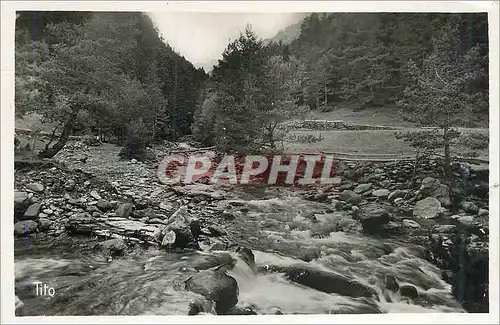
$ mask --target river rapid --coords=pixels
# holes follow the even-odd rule
[[[169,252],[153,247],[134,246],[122,257],[110,259],[92,249],[98,239],[65,236],[57,239],[41,234],[15,239],[15,291],[24,305],[16,314],[21,315],[188,315],[193,301],[202,297],[185,289],[185,280],[201,270],[212,269],[233,260],[233,267],[226,273],[238,281],[238,306],[241,310],[259,314],[329,314],[350,313],[465,312],[451,294],[451,285],[442,280],[441,270],[424,259],[424,248],[389,238],[377,238],[351,231],[339,231],[333,226],[345,221],[345,211],[331,211],[331,205],[304,200],[291,192],[264,190],[260,193],[244,193],[229,203],[236,208],[245,207],[245,215],[223,226],[232,242],[252,250],[255,266],[234,250],[217,250],[209,239],[201,243],[202,251]],[[54,296],[37,294],[37,281],[54,288]],[[392,278],[400,288],[410,288],[416,295],[402,294],[402,290],[390,290]]]

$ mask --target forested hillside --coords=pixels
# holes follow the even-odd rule
[[[476,74],[467,87],[470,92],[481,92],[483,100],[470,108],[477,112],[487,112],[488,74],[488,27],[486,14],[445,14],[431,13],[427,14],[387,13],[313,13],[302,22],[300,36],[291,43],[291,53],[299,59],[304,69],[300,99],[312,108],[331,109],[338,103],[352,102],[356,108],[394,104],[399,100],[405,88],[414,82],[407,72],[408,64],[412,61],[418,66],[422,65],[425,56],[432,51],[433,44],[441,32],[457,38],[448,40],[452,43],[449,51],[456,51],[455,56],[475,55]]]
[[[92,133],[121,142],[131,133],[146,142],[162,139],[174,139],[190,132],[194,109],[202,85],[207,76],[202,69],[198,69],[172,49],[158,34],[157,30],[147,15],[142,13],[70,12],[23,12],[18,15],[16,27],[16,115],[20,116],[34,111],[56,126],[55,133],[61,135],[55,145],[47,148],[39,154],[43,157],[51,157],[61,149],[71,133]]]

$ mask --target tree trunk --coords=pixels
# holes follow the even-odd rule
[[[328,104],[328,98],[327,83],[327,79],[326,70],[325,72],[325,80],[324,84],[325,100],[325,108]]]
[[[69,139],[69,135],[70,136],[73,129],[74,123],[76,119],[78,111],[78,108],[73,108],[71,113],[65,124],[60,136],[58,142],[50,148],[46,148],[41,152],[38,155],[39,158],[51,158],[55,156],[65,145]]]
[[[447,181],[451,182],[452,178],[451,166],[450,141],[448,134],[449,128],[445,126],[444,131],[443,137],[444,145],[444,161],[443,163],[444,175],[447,180]]]

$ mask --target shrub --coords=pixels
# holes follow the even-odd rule
[[[127,135],[125,145],[119,154],[119,156],[125,159],[131,159],[133,158],[142,161],[148,159],[148,153],[147,148],[151,143],[151,135],[141,118],[140,120],[135,120],[130,123],[127,128]]]

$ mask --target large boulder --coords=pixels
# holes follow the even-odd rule
[[[374,234],[382,230],[383,226],[390,221],[390,217],[388,213],[384,207],[378,204],[371,203],[360,207],[358,214],[358,218],[362,225],[365,233]]]
[[[23,220],[27,220],[36,219],[38,216],[41,206],[41,204],[39,203],[34,203],[30,205],[24,214],[22,218]]]
[[[417,202],[413,210],[413,216],[418,218],[429,219],[436,218],[438,215],[441,207],[441,203],[435,198],[431,197],[428,197],[424,199]]]
[[[361,202],[361,198],[362,199],[360,195],[350,190],[344,190],[340,195],[340,199],[345,202],[352,205],[357,205]]]
[[[292,281],[317,290],[328,293],[334,293],[346,296],[355,297],[370,297],[376,294],[375,290],[355,280],[336,273],[320,270],[304,265],[292,265],[284,271],[285,275]]]
[[[224,272],[211,270],[203,270],[186,280],[185,285],[186,290],[200,294],[212,301],[216,304],[215,309],[218,314],[223,314],[229,311],[232,307],[236,305],[238,301],[238,296],[239,292],[238,285],[235,279]]]
[[[420,191],[424,198],[427,197],[431,197],[435,198],[439,201],[441,205],[448,208],[451,204],[450,191],[448,186],[440,183],[440,181],[431,177],[427,177],[423,179],[421,184]]]
[[[200,222],[196,219],[191,218],[188,216],[186,207],[180,207],[168,220],[167,225],[157,230],[153,235],[156,241],[163,247],[171,249],[178,248],[182,249],[186,248],[195,249],[200,249],[198,238],[202,233]]]
[[[386,275],[384,280],[385,282],[385,288],[393,292],[397,292],[399,289],[400,288],[397,280],[395,276],[393,275]]]
[[[15,223],[14,226],[14,234],[19,237],[23,236],[27,233],[30,234],[36,231],[38,227],[38,223],[32,220],[26,220],[24,221],[20,221]]]
[[[419,295],[417,290],[415,286],[411,285],[402,285],[400,288],[400,292],[401,296],[403,296],[414,299],[418,298]]]

